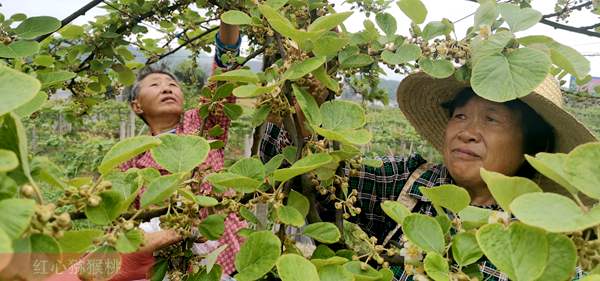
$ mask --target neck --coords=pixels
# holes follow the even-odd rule
[[[180,120],[180,116],[178,114],[177,116],[173,116],[165,118],[166,117],[162,116],[159,118],[146,118],[147,123],[148,122],[151,134],[153,135],[157,135],[165,131],[172,130],[170,129],[176,128]]]
[[[477,185],[473,186],[464,185],[466,190],[468,191],[471,198],[471,205],[481,206],[485,206],[494,204],[496,203],[491,193],[485,184],[481,185]]]

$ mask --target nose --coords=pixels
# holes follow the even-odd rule
[[[172,87],[167,86],[163,86],[161,90],[161,93],[170,94],[174,93],[173,92],[171,88]]]
[[[463,128],[459,131],[458,136],[459,140],[460,140],[466,143],[474,142],[478,142],[481,141],[481,132],[478,123],[474,120],[470,122],[467,122]]]

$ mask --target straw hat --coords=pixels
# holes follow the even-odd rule
[[[406,117],[420,135],[427,140],[439,151],[443,151],[444,133],[449,118],[447,112],[440,104],[452,100],[460,91],[469,86],[468,81],[458,81],[453,76],[443,79],[436,79],[422,72],[418,72],[410,75],[402,80],[397,90],[397,100],[400,108]],[[554,77],[548,76],[532,93],[520,99],[528,105],[555,129],[555,152],[567,153],[578,145],[589,142],[597,141],[593,134],[578,120],[564,109],[562,94],[557,81]]]

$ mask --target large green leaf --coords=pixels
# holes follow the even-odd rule
[[[307,121],[312,125],[317,126],[321,125],[322,121],[321,110],[320,112],[319,107],[313,96],[308,93],[300,88],[296,84],[292,84],[293,89],[293,93],[305,116]]]
[[[12,151],[16,154],[20,162],[20,169],[11,171],[11,175],[15,178],[25,179],[32,181],[30,165],[29,164],[29,156],[27,138],[25,129],[19,117],[13,113],[3,115],[3,122],[0,127],[0,149],[4,149]]]
[[[98,169],[101,174],[105,174],[123,162],[145,151],[161,144],[160,139],[152,136],[138,136],[136,137],[128,138],[117,143],[106,153]]]
[[[325,222],[317,222],[307,225],[303,230],[303,234],[304,234],[320,242],[330,244],[338,242],[341,236],[339,230],[333,223]]]
[[[419,0],[401,0],[397,2],[397,4],[404,14],[408,16],[415,24],[420,24],[424,22],[427,15],[427,10],[424,4]]]
[[[471,232],[462,232],[457,234],[452,237],[452,247],[451,245],[452,256],[458,265],[462,266],[466,266],[474,263],[480,259],[483,255],[483,253],[479,247],[475,234]]]
[[[391,36],[394,35],[397,29],[397,23],[395,19],[391,14],[384,12],[380,13],[376,13],[376,20],[377,24],[380,28],[387,36]]]
[[[235,189],[236,191],[245,193],[254,192],[262,183],[262,181],[241,175],[233,173],[227,172],[221,173],[213,173],[206,177],[206,180],[212,184],[217,186],[221,186]]]
[[[331,130],[313,126],[313,129],[320,135],[330,140],[335,141],[339,141],[344,144],[355,145],[364,145],[370,142],[372,138],[372,133],[365,129],[359,129]]]
[[[16,182],[10,177],[6,175],[0,175],[0,200],[8,199],[14,197],[18,194],[19,188]]]
[[[0,44],[0,57],[9,58],[19,58],[31,56],[39,52],[40,46],[39,42],[34,41],[22,40],[18,40],[13,42],[8,45]]]
[[[66,231],[62,237],[58,238],[58,242],[63,252],[69,254],[75,254],[89,252],[94,245],[93,240],[103,235],[103,231],[98,229],[82,229],[84,230],[70,231]]]
[[[233,90],[233,95],[237,97],[246,98],[250,98],[259,96],[268,93],[272,91],[277,87],[276,85],[268,86],[263,86],[265,87],[254,85],[256,84],[246,84],[248,85],[243,85],[238,87]]]
[[[517,177],[509,177],[499,173],[485,170],[486,169],[481,168],[480,173],[482,178],[496,201],[503,210],[510,210],[510,203],[516,198],[527,193],[538,192],[542,192],[542,189],[535,183],[527,178]]]
[[[315,266],[309,261],[303,257],[299,255],[293,254],[286,254],[279,257],[276,263],[277,271],[282,281],[319,281],[319,275]]]
[[[160,165],[168,171],[172,173],[188,172],[190,171],[202,163],[206,158],[210,149],[209,143],[202,137],[190,135],[182,136],[171,134],[165,134],[159,137],[162,143],[158,146],[151,149],[151,153],[154,160]]]
[[[308,59],[296,62],[289,67],[283,75],[283,79],[288,80],[295,80],[301,78],[311,72],[315,70],[325,63],[326,57],[313,57]]]
[[[348,41],[347,37],[341,37],[336,33],[327,33],[317,39],[314,45],[313,52],[316,56],[331,57],[336,56],[341,49],[347,45]]]
[[[318,269],[319,277],[321,281],[353,281],[355,280],[352,274],[348,271],[341,265],[326,265]]]
[[[290,168],[279,169],[273,172],[273,179],[277,181],[286,181],[296,176],[306,173],[329,163],[334,159],[331,156],[325,153],[320,153],[307,156],[294,163]]]
[[[535,36],[529,36],[518,39],[519,43],[528,46],[533,47],[536,45],[541,45],[550,50],[550,56],[554,64],[562,68],[571,74],[576,76],[577,79],[584,79],[590,71],[590,62],[576,50],[570,47],[557,42],[546,36],[539,35]]]
[[[421,214],[415,214],[410,215],[405,218],[402,224],[402,228],[406,237],[413,243],[423,250],[428,252],[433,251],[442,254],[445,252],[445,246],[444,235],[441,227],[437,221],[432,217]]]
[[[481,208],[473,206],[468,206],[461,211],[460,211],[458,215],[461,220],[463,228],[467,230],[479,227],[487,223],[489,217],[493,210]]]
[[[282,15],[278,11],[271,7],[263,4],[264,5],[258,5],[258,8],[261,13],[267,20],[273,29],[282,35],[291,38],[295,41],[300,42],[312,36],[307,32],[302,32],[296,29],[290,21]]]
[[[321,66],[311,73],[319,80],[319,82],[325,86],[330,90],[337,92],[340,90],[340,86],[338,81],[331,78],[327,73],[324,66]]]
[[[449,266],[447,260],[442,256],[436,252],[428,252],[424,260],[424,268],[427,275],[429,277],[436,281],[450,281],[449,274]]]
[[[337,130],[354,129],[362,128],[366,122],[366,117],[363,109],[358,104],[347,101],[329,101],[322,104],[320,109],[323,120],[322,124],[325,129]]]
[[[446,78],[452,75],[455,70],[453,64],[449,61],[444,59],[440,59],[432,60],[428,58],[420,58],[419,61],[420,66],[423,71],[429,75],[435,78],[440,78],[438,79]]]
[[[55,31],[61,27],[61,22],[57,19],[52,17],[46,16],[37,16],[28,18],[22,22],[16,27],[14,31],[17,36],[23,39],[34,39],[39,36],[47,34]]]
[[[343,265],[345,266],[343,268],[354,275],[354,280],[359,281],[376,281],[383,277],[382,274],[366,263],[366,268],[367,269],[363,270],[362,261],[351,261]]]
[[[0,116],[12,111],[25,104],[34,98],[38,92],[41,86],[40,82],[37,79],[8,67],[0,65]]]
[[[514,4],[506,3],[502,3],[498,5],[499,11],[502,17],[508,24],[512,32],[515,32],[528,29],[538,23],[542,19],[542,14],[538,11],[531,8],[521,8]]]
[[[471,200],[470,196],[467,190],[464,189],[455,185],[440,185],[442,186],[430,187],[431,188],[424,187],[420,187],[421,193],[425,195],[434,205],[440,206],[448,209],[455,213],[458,213],[470,204]]]
[[[7,234],[10,239],[18,239],[21,235],[29,226],[31,219],[34,214],[34,209],[35,203],[33,200],[25,199],[6,199],[1,201],[0,202],[0,220],[2,223],[2,229]]]
[[[478,37],[474,38],[471,43],[471,48],[472,52],[471,57],[473,64],[477,64],[478,60],[486,56],[493,55],[501,54],[504,49],[507,45],[515,36],[509,31],[499,31],[485,39]]]
[[[73,78],[76,76],[76,73],[68,71],[57,71],[53,72],[48,72],[40,73],[38,74],[38,78],[42,83],[42,87],[46,88],[47,87],[56,85]]]
[[[397,224],[402,224],[404,220],[407,216],[411,214],[410,210],[401,203],[396,201],[387,200],[383,202],[380,205],[385,214],[394,220]]]
[[[203,220],[198,227],[198,229],[203,236],[210,240],[218,240],[224,232],[225,228],[224,220],[225,222],[225,216],[221,214],[214,214],[210,215]]]
[[[304,217],[308,214],[310,206],[309,200],[303,195],[297,191],[291,190],[288,196],[287,205],[294,208]]]
[[[237,280],[243,281],[246,280],[255,280],[260,278],[268,272],[270,271],[277,261],[281,253],[281,240],[270,231],[260,231],[252,233],[241,247],[235,259],[235,267],[238,272],[234,277]]]
[[[489,100],[497,102],[503,102],[528,95],[532,91],[544,80],[549,71],[551,63],[547,55],[534,49],[528,48],[520,48],[505,55],[499,54],[486,56],[477,61],[473,68],[471,79],[471,84],[475,92],[479,95]]]
[[[221,20],[226,23],[228,24],[235,25],[247,25],[252,23],[252,18],[245,13],[237,10],[231,10],[226,12],[221,15]]]
[[[12,242],[9,236],[1,229],[0,230],[0,271],[2,271],[6,266],[10,264],[10,259],[11,261],[12,257],[11,253],[13,252],[12,243]]]
[[[48,95],[44,92],[40,91],[35,95],[33,99],[15,109],[14,112],[18,115],[23,118],[27,118],[33,113],[39,110],[44,104],[48,99]]]
[[[548,242],[548,257],[547,264],[543,273],[537,280],[541,281],[546,280],[561,280],[559,281],[571,280],[570,278],[574,273],[577,263],[577,251],[573,241],[564,235],[553,233],[548,233],[546,237]]]
[[[479,7],[476,11],[474,17],[474,28],[478,29],[482,25],[486,25],[491,27],[494,23],[499,14],[495,1],[482,1]]]
[[[19,161],[16,155],[13,151],[2,149],[0,149],[0,173],[7,172],[12,170],[18,167],[19,163]]]
[[[442,35],[446,35],[450,34],[451,31],[452,33],[452,26],[445,23],[441,21],[432,21],[427,24],[423,30],[422,35],[424,40],[429,40]]]
[[[142,209],[152,204],[157,204],[161,202],[167,198],[175,192],[180,183],[182,179],[183,174],[173,174],[171,175],[161,176],[150,183],[146,191],[142,195],[140,201]]]
[[[224,72],[220,74],[211,76],[209,79],[211,81],[226,81],[235,82],[258,83],[259,79],[257,75],[254,71],[246,69],[238,69],[235,70]]]
[[[598,159],[600,159],[600,143],[596,142],[582,145],[579,146],[569,153],[569,154],[564,165],[564,169],[568,177],[570,183],[581,192],[590,197],[596,199],[600,199],[600,165],[598,165]]]
[[[340,62],[340,68],[346,69],[351,68],[358,68],[366,66],[372,64],[374,60],[373,59],[372,57],[366,54],[356,54],[358,55],[350,56],[343,60],[339,60]]]
[[[327,31],[331,30],[339,25],[345,21],[349,17],[353,14],[352,10],[347,12],[335,13],[325,16],[319,17],[313,22],[308,26],[307,31],[312,32]]]
[[[552,193],[529,193],[521,196],[515,199],[510,206],[511,212],[521,221],[527,224],[545,229],[552,232],[569,232],[580,231],[598,224],[600,224],[600,208],[595,207],[585,214],[581,209],[574,201],[564,196]]]
[[[277,217],[281,223],[299,227],[303,226],[305,222],[304,218],[300,212],[294,208],[289,206],[282,206],[276,209],[276,213]]]
[[[405,43],[397,48],[395,52],[391,52],[387,50],[384,50],[381,55],[382,60],[386,63],[395,65],[397,64],[401,64],[417,60],[421,56],[422,52],[420,47],[414,44],[409,43]]]
[[[546,234],[543,230],[525,225],[519,222],[514,222],[506,229],[502,224],[488,224],[479,229],[477,233],[477,240],[486,257],[500,270],[509,276],[510,280],[534,280],[541,276],[544,270],[548,256],[548,243],[546,238]]]
[[[84,28],[81,26],[76,25],[72,24],[70,24],[66,26],[62,28],[61,28],[59,32],[62,37],[68,40],[72,40],[78,38],[84,34]]]
[[[578,192],[576,188],[567,180],[567,175],[564,169],[564,165],[566,162],[567,154],[561,153],[539,153],[534,157],[525,154],[526,159],[532,167],[545,176],[559,184],[564,188],[571,194],[577,194]]]
[[[138,229],[133,229],[119,234],[116,242],[115,247],[120,253],[131,253],[137,251],[142,243],[144,239],[144,235],[142,231]]]
[[[92,222],[99,225],[108,225],[116,218],[120,215],[121,208],[121,204],[124,199],[120,192],[112,190],[99,193],[101,199],[100,203],[96,206],[92,206],[88,205],[85,209],[85,214],[88,219]]]
[[[265,168],[261,161],[255,158],[244,158],[239,160],[231,166],[228,170],[229,172],[240,175],[259,180],[263,180],[265,176]]]

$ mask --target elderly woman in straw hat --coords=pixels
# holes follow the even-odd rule
[[[499,103],[487,100],[474,93],[467,82],[457,80],[453,77],[442,79],[434,79],[423,72],[408,75],[400,84],[396,93],[399,107],[420,135],[431,143],[443,155],[443,164],[429,163],[419,155],[404,157],[387,156],[382,159],[384,163],[380,168],[362,167],[359,172],[350,174],[349,186],[358,192],[358,204],[362,211],[357,218],[357,222],[365,231],[379,240],[386,239],[399,240],[400,233],[392,234],[396,224],[384,214],[380,207],[381,202],[387,200],[399,200],[414,211],[433,216],[436,212],[432,205],[419,191],[419,186],[430,187],[446,184],[455,184],[467,189],[472,198],[471,205],[491,209],[500,210],[480,174],[481,168],[511,176],[527,177],[540,183],[541,178],[524,158],[525,154],[533,155],[540,152],[568,152],[578,145],[596,140],[591,132],[564,109],[561,92],[557,82],[553,77],[548,77],[530,94],[520,99]],[[261,159],[267,161],[276,154],[281,152],[284,145],[290,143],[286,132],[273,124],[268,124],[261,146]],[[485,280],[507,280],[506,276],[484,261],[480,266]],[[397,266],[394,271],[398,280],[405,280],[410,273]]]

